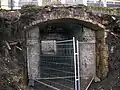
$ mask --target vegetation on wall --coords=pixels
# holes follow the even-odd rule
[[[81,8],[87,11],[88,12],[100,13],[104,14],[113,15],[120,15],[120,8],[116,8],[104,7],[100,7],[88,6],[80,5],[82,4],[72,6],[68,5],[63,5],[59,4],[57,5],[48,5],[43,7],[34,5],[27,5],[22,7],[20,11],[22,12],[20,13],[32,12],[30,11],[34,12],[32,11],[36,12],[46,7],[53,8],[57,6],[58,7],[69,7],[67,8],[71,7],[76,8],[80,8],[81,10]]]

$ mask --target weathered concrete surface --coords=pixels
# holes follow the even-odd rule
[[[39,34],[39,28],[37,27],[35,28],[34,28],[27,33],[27,58],[28,72],[28,77],[29,79],[33,79],[33,81],[36,77],[37,79],[38,73],[39,69],[38,71],[39,66],[37,65],[39,65],[40,55],[40,49]]]
[[[82,78],[87,80],[89,78],[95,77],[96,73],[96,49],[95,48],[96,44],[95,46],[96,42],[95,35],[95,31],[92,30],[88,28],[83,28],[84,32],[82,37],[85,38],[81,41],[80,41],[79,45],[80,51],[80,55],[79,53],[80,57],[81,75]]]

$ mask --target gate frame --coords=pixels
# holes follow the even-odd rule
[[[73,38],[73,42],[74,56],[74,62],[75,76],[75,90],[80,90],[80,66],[79,68],[80,64],[80,60],[78,59],[80,59],[79,54],[79,45],[77,44],[79,44],[77,39],[76,41],[74,36]],[[78,68],[78,69],[77,70],[77,68]]]
[[[76,58],[76,55],[74,54],[74,49],[76,49],[76,48],[74,48],[74,45],[76,47],[77,44],[74,36],[72,39],[64,40],[63,41],[57,41],[58,43],[63,43],[63,42],[71,42],[72,44],[71,45],[72,45],[72,49],[73,49],[73,65],[76,65],[74,63],[77,63],[77,58],[79,58],[79,54],[77,55],[77,58]],[[36,78],[36,80],[34,80],[39,83],[49,87],[50,88],[54,89],[54,90],[61,90],[53,86],[52,86],[45,83],[44,82],[38,81],[38,79],[47,79],[47,78]],[[77,83],[75,83],[75,82],[78,82],[78,80],[80,80],[80,78],[78,79],[76,78],[76,81],[74,80],[74,84],[75,84],[74,87],[75,90],[81,90],[76,87],[76,89],[75,89],[75,85],[77,86]],[[76,73],[79,72],[79,70],[77,70],[77,67],[75,66],[76,67],[76,69],[74,68],[74,70],[77,70],[77,72]],[[59,80],[60,78],[67,78],[67,77],[58,77]],[[54,79],[54,78],[48,78],[48,79]],[[75,74],[75,71],[74,71],[74,75],[77,75]],[[77,66],[79,66],[78,64]],[[77,52],[78,50],[77,51],[75,50]],[[77,76],[74,76],[77,77]],[[74,56],[75,55],[75,57]],[[73,41],[74,40],[74,41]],[[74,58],[75,58],[75,59]],[[79,61],[79,60],[78,60]],[[79,67],[78,67],[79,68]],[[80,74],[80,73],[79,73]]]

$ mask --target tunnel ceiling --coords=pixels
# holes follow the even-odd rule
[[[47,22],[49,23],[45,22],[47,23],[40,25],[39,24],[40,32],[47,32],[47,29],[51,28],[53,31],[53,33],[55,29],[55,33],[56,31],[57,33],[56,29],[61,29],[57,32],[61,33],[63,32],[63,33],[67,32],[68,33],[72,32],[70,33],[77,32],[75,30],[79,29],[79,31],[82,27],[82,25],[81,24],[69,22],[70,23],[62,22],[55,22],[51,23]]]

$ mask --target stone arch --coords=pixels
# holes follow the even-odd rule
[[[86,22],[88,24],[92,24],[98,27],[104,28],[104,25],[102,24],[104,20],[102,19],[102,15],[94,14],[91,12],[87,12],[84,8],[80,7],[73,7],[67,6],[61,7],[63,6],[57,7],[52,6],[50,7],[44,7],[39,10],[36,14],[31,13],[32,15],[29,16],[28,14],[28,17],[31,18],[31,17],[35,20],[30,21],[25,27],[25,28],[38,24],[42,22],[51,21],[49,20],[64,19],[73,19],[81,21],[83,23],[84,21],[84,23]]]
[[[38,13],[36,15],[35,20],[30,23],[23,28],[27,29],[27,31],[32,28],[36,27],[38,25],[43,25],[41,24],[49,21],[50,22],[54,22],[58,20],[62,21],[65,20],[69,22],[69,21],[78,23],[90,28],[93,28],[91,29],[95,30],[96,34],[96,65],[97,71],[96,69],[97,74],[97,78],[98,77],[102,79],[107,76],[108,70],[108,52],[107,45],[105,41],[106,36],[105,29],[104,25],[102,25],[102,22],[100,18],[94,16],[94,15],[92,16],[88,13],[83,10],[83,12],[81,9],[69,8],[64,8],[60,7],[62,8],[55,8],[56,11],[53,10],[55,9],[47,8],[43,11],[42,10]]]

